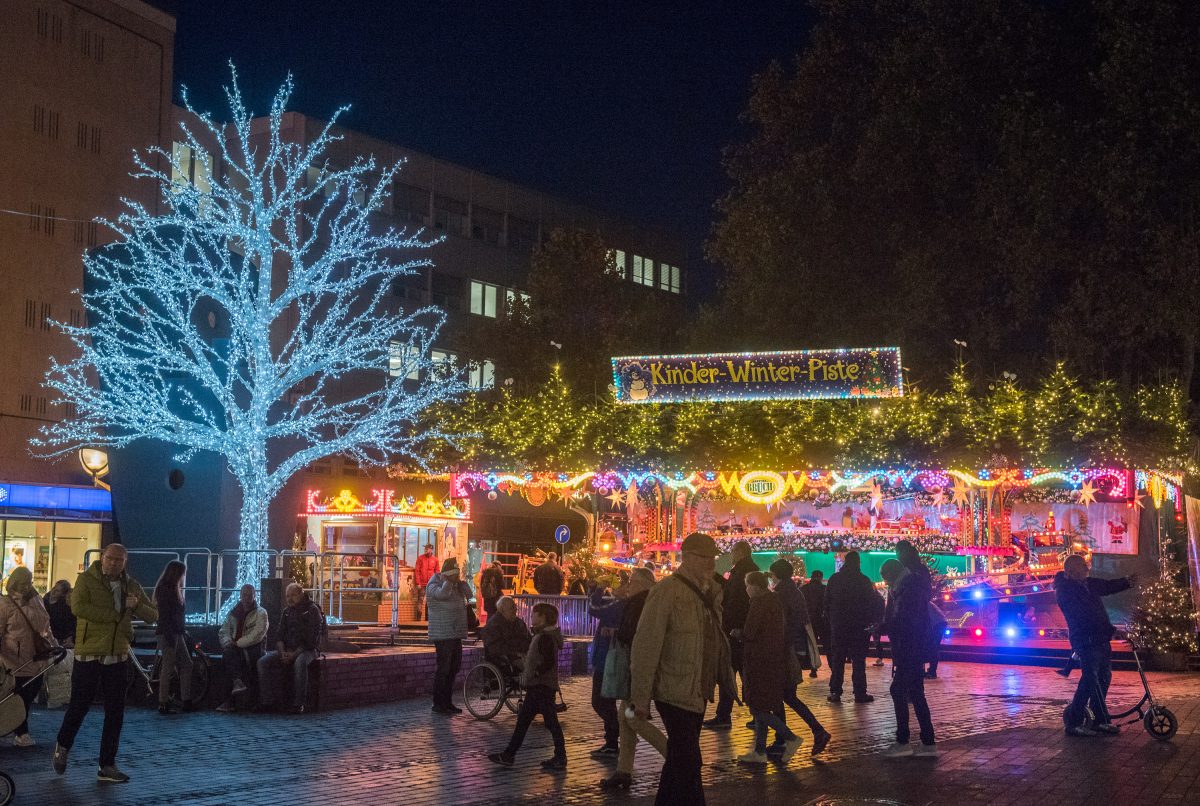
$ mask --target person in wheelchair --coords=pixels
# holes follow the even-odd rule
[[[485,659],[499,668],[506,680],[514,681],[519,675],[532,638],[529,628],[517,615],[515,601],[509,597],[503,596],[497,601],[495,614],[489,618],[480,633],[484,643],[484,651]]]

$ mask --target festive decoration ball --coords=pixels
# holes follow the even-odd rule
[[[497,492],[493,490],[488,492],[487,496],[488,500],[493,501],[497,499]]]

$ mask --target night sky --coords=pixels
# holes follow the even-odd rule
[[[715,285],[715,269],[702,264],[701,245],[711,226],[713,203],[728,187],[720,162],[720,149],[744,133],[738,118],[747,103],[751,77],[774,59],[789,59],[803,44],[808,16],[799,1],[731,4],[462,2],[201,2],[157,3],[177,15],[175,86],[187,85],[197,106],[220,116],[229,59],[237,65],[253,109],[262,111],[289,69],[298,83],[292,108],[322,118],[342,104],[352,104],[345,125],[378,137],[606,211],[683,234],[689,241],[692,302],[710,295]]]

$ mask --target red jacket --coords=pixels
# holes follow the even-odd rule
[[[426,586],[432,578],[439,570],[440,564],[436,556],[427,556],[423,554],[416,559],[414,570],[414,581],[415,585],[422,587]]]

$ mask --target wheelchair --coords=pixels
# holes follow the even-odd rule
[[[463,687],[464,704],[473,717],[482,721],[492,719],[505,706],[515,715],[518,711],[524,696],[524,692],[518,681],[518,673],[509,663],[487,660],[471,669],[464,678]]]

